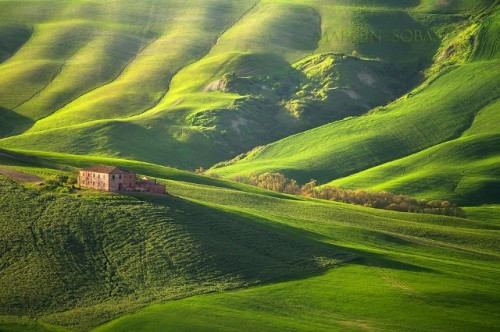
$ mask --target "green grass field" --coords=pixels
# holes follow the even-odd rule
[[[277,170],[284,171],[303,182],[313,175],[319,180],[323,181],[351,174],[378,164],[408,155],[457,137],[467,130],[473,121],[475,113],[497,100],[498,92],[495,77],[498,77],[498,65],[490,62],[487,67],[482,63],[471,63],[450,71],[437,78],[425,88],[369,115],[336,122],[287,138],[257,150],[245,159],[230,166],[214,171],[227,176],[264,170]]]
[[[54,325],[70,328],[89,329],[114,317],[133,312],[98,328],[102,330],[189,330],[202,328],[210,330],[231,330],[243,326],[245,330],[281,330],[285,328],[304,330],[362,330],[367,327],[385,330],[455,330],[459,328],[487,330],[499,324],[496,316],[499,230],[498,224],[466,219],[392,212],[277,194],[243,185],[192,175],[181,180],[180,172],[139,163],[122,161],[131,169],[164,178],[171,196],[126,196],[86,194],[79,197],[57,194],[37,194],[35,189],[26,189],[2,178],[2,227],[9,235],[4,241],[2,280],[13,286],[2,291],[2,327],[8,330],[22,329],[32,323],[33,330],[52,329]],[[72,166],[104,161],[54,154],[25,152],[17,157],[36,159],[40,166],[3,157],[1,166],[50,177],[49,165]],[[46,280],[41,287],[32,288],[38,283],[15,283],[21,272],[24,280]],[[29,314],[38,317],[37,321],[15,319],[13,315]],[[15,307],[21,297],[30,303],[43,305]],[[33,224],[32,213],[41,213]],[[141,310],[147,303],[158,303]]]
[[[466,330],[494,330],[498,324],[489,320],[496,312],[489,307],[474,308],[471,304],[476,303],[476,295],[483,293],[486,297],[493,289],[485,286],[479,281],[471,282],[463,277],[447,272],[449,262],[442,262],[437,270],[434,263],[431,271],[403,271],[389,267],[380,267],[361,264],[346,266],[326,272],[319,276],[310,276],[306,279],[287,281],[277,284],[221,294],[196,297],[163,305],[152,306],[107,324],[94,331],[161,331],[168,329],[183,331],[201,330],[216,331],[232,331],[242,329],[250,331],[281,331],[285,329],[307,331],[360,331],[373,329],[403,331],[439,330],[443,331]],[[486,268],[485,274],[492,276],[495,272]],[[456,298],[453,302],[450,309],[449,297]],[[470,286],[474,291],[459,290]],[[451,283],[455,286],[446,287]]]
[[[183,1],[167,0],[110,1],[0,0],[0,331],[496,331],[500,325],[500,215],[499,0],[334,0],[245,0]],[[397,193],[419,198],[447,200],[464,208],[464,218],[381,210],[279,193],[231,181],[252,173],[280,172],[302,184],[314,178],[319,184]],[[134,194],[123,195],[75,189],[61,179],[74,176],[80,168],[98,164],[115,165],[158,180],[167,186],[168,195]],[[211,176],[189,173],[202,165]]]
[[[17,1],[3,1],[2,25],[11,32],[2,37],[8,42],[20,25],[32,31],[31,37],[20,41],[22,47],[16,53],[14,44],[10,55],[0,66],[0,116],[8,122],[0,128],[2,136],[13,136],[0,142],[3,147],[71,153],[106,154],[164,164],[191,170],[200,166],[207,167],[288,135],[350,115],[357,115],[396,98],[417,82],[415,73],[430,61],[440,39],[413,14],[422,10],[413,3],[403,6],[381,0],[369,6],[362,2],[344,3],[261,1],[227,1],[205,4],[147,1],[142,4],[114,1],[99,5],[84,2],[54,3],[48,13],[40,9],[43,3],[35,0],[29,10]],[[371,73],[361,61],[343,69],[342,64],[333,64],[331,69],[320,73],[318,80],[304,83],[284,77],[282,73],[294,71],[294,63],[307,57],[331,52],[350,54],[355,52],[359,57],[386,61],[385,67],[396,67],[399,78],[387,84],[388,72]],[[300,93],[304,88],[318,90],[318,84],[332,78],[332,70],[340,83],[357,72],[373,91],[363,93],[340,90],[328,97],[328,91],[319,91],[314,100]],[[215,92],[205,89],[231,71],[251,82],[264,82],[261,89]],[[417,31],[427,37],[415,43],[399,41],[402,31]],[[313,114],[297,119],[297,107],[309,109]],[[156,143],[148,147],[143,143],[147,137],[153,137]],[[207,119],[200,123],[190,121],[194,115]],[[347,89],[343,85],[327,85],[329,89]],[[349,102],[357,102],[358,106],[350,109]],[[279,129],[269,123],[281,123]],[[319,107],[325,97],[328,103]],[[124,138],[123,131],[132,133]]]
[[[472,205],[499,202],[498,181],[498,125],[498,77],[500,70],[496,49],[498,31],[495,18],[498,14],[493,14],[478,28],[479,36],[470,48],[469,57],[463,64],[448,66],[425,83],[396,102],[374,110],[368,115],[331,123],[284,139],[257,149],[241,160],[221,164],[225,167],[213,168],[214,172],[225,177],[246,176],[252,172],[278,171],[303,183],[313,178],[324,184],[328,183],[350,188],[361,188],[379,191],[384,190],[430,199],[445,198],[464,205]],[[461,42],[458,36],[447,49]]]

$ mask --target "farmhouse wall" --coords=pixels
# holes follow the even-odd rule
[[[115,192],[128,191],[139,191],[156,193],[161,194],[166,194],[166,186],[156,183],[156,180],[151,180],[143,177],[140,181],[136,181],[136,174],[130,171],[124,170],[111,166],[94,166],[89,168],[81,170],[78,177],[78,182],[81,187],[90,188],[95,190]]]

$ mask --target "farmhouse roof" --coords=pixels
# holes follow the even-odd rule
[[[83,169],[82,171],[92,172],[108,174],[117,173],[133,173],[130,171],[126,170],[113,166],[100,165],[96,165],[88,168]]]

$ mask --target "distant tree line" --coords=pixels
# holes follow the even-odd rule
[[[247,178],[240,176],[234,178],[235,181],[278,192],[340,202],[368,207],[404,212],[423,213],[435,214],[460,217],[465,215],[463,210],[459,207],[447,201],[441,200],[428,200],[424,199],[418,200],[406,195],[399,195],[387,192],[375,192],[358,189],[346,189],[335,186],[325,186],[317,187],[317,180],[310,180],[307,184],[299,185],[296,180],[287,178],[282,173],[271,173],[267,172],[262,174],[253,173]]]

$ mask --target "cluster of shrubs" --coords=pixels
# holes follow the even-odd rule
[[[358,189],[346,189],[334,186],[325,186],[317,187],[317,180],[312,180],[305,184],[299,185],[295,180],[286,178],[282,173],[270,173],[266,172],[261,174],[252,173],[247,179],[239,176],[233,179],[238,182],[246,183],[251,185],[278,192],[346,203],[381,209],[404,212],[425,213],[453,216],[464,216],[464,211],[457,206],[447,201],[439,200],[427,200],[423,199],[419,200],[405,195],[399,195],[387,192],[374,192]]]
[[[44,180],[39,186],[40,191],[45,192],[73,193],[76,189],[75,186],[77,182],[76,176],[58,175],[56,176],[50,177]]]

